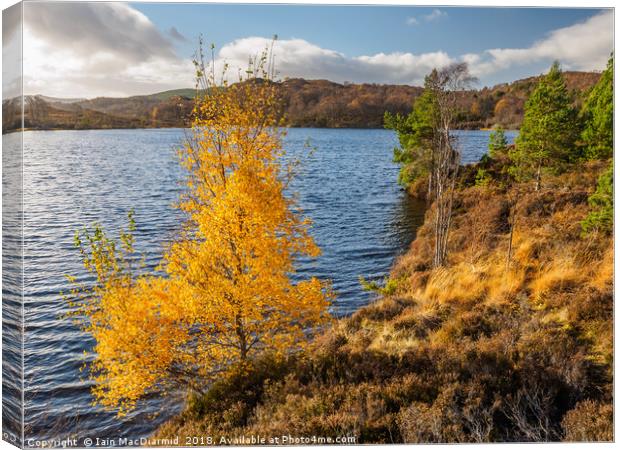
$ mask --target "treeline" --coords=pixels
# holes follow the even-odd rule
[[[287,125],[294,127],[349,128],[382,128],[384,112],[405,115],[410,112],[412,103],[424,90],[419,86],[337,83],[324,80],[289,79],[278,84]],[[69,102],[41,96],[26,96],[24,126],[33,129],[131,128],[172,127],[185,127],[190,124],[194,93],[192,89],[182,89],[150,95],[121,98],[99,98]],[[474,129],[499,125],[511,129],[519,128],[522,120],[524,103],[539,77],[530,78],[479,90],[468,90],[459,94],[455,127]],[[575,102],[580,103],[584,93],[594,85],[600,75],[595,73],[579,72],[567,72],[565,76],[568,90],[576,93]],[[8,100],[3,102],[3,128],[5,132],[19,128],[21,124],[21,108],[19,102]]]
[[[28,129],[48,130],[53,129],[105,129],[179,127],[185,126],[185,118],[190,114],[193,107],[193,101],[180,97],[173,97],[163,100],[110,99],[88,100],[82,100],[73,103],[69,103],[39,96],[25,96],[24,105],[23,128]],[[18,98],[3,102],[3,133],[22,128],[21,103]]]

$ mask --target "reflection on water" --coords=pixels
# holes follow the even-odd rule
[[[80,265],[79,257],[72,244],[74,231],[98,220],[107,230],[117,232],[130,208],[135,208],[137,224],[137,248],[145,254],[147,266],[153,268],[159,261],[163,246],[173,235],[182,216],[170,206],[178,197],[182,175],[173,154],[184,136],[182,129],[160,130],[119,130],[28,132],[24,134],[25,156],[24,177],[25,199],[25,313],[26,325],[25,348],[26,422],[28,434],[41,438],[147,436],[163,421],[181,409],[182,399],[149,398],[135,411],[122,419],[91,405],[90,384],[79,371],[84,361],[82,354],[94,344],[63,315],[67,310],[58,293],[68,288],[64,274],[80,274],[77,281],[92,282]],[[312,233],[324,253],[316,260],[301,260],[298,266],[298,277],[316,276],[331,280],[338,295],[332,310],[337,315],[347,314],[372,300],[372,293],[362,291],[358,281],[359,276],[378,280],[386,275],[396,256],[407,248],[423,218],[424,205],[408,197],[396,183],[398,168],[392,161],[392,149],[396,144],[394,133],[383,130],[339,130],[291,129],[285,141],[288,157],[301,159],[300,173],[290,188],[299,193],[300,206],[313,221]],[[478,158],[486,147],[488,132],[461,132],[465,163]],[[308,153],[307,137],[315,150]]]

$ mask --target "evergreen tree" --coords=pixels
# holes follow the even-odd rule
[[[401,164],[401,169],[399,175],[399,183],[405,186],[423,177],[428,176],[432,169],[433,151],[433,144],[436,134],[436,125],[438,114],[437,100],[433,92],[427,86],[421,96],[415,100],[412,111],[408,116],[385,114],[385,127],[397,131],[400,147],[394,148],[394,161]],[[428,85],[428,76],[426,82]]]
[[[490,133],[488,147],[489,151],[489,155],[493,158],[506,151],[508,144],[504,129],[500,126],[498,126]]]
[[[584,151],[584,155],[588,160],[599,159],[606,159],[611,157],[613,153],[613,55],[609,60],[606,68],[597,84],[593,88],[583,106],[581,114],[585,122],[585,126],[581,137],[585,146]]]
[[[575,158],[575,143],[579,134],[579,130],[576,111],[572,105],[572,98],[568,91],[558,62],[554,62],[546,76],[542,78],[538,85],[526,102],[524,118],[516,144],[516,148],[510,155],[513,162],[513,175],[522,180],[535,178],[537,191],[540,186],[541,173],[543,170],[556,169],[571,161]]]

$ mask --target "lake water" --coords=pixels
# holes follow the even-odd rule
[[[84,361],[82,353],[93,345],[92,340],[62,315],[67,311],[59,293],[68,289],[64,274],[77,274],[80,281],[90,281],[80,263],[79,255],[73,246],[74,231],[97,221],[113,233],[125,222],[127,210],[134,207],[137,224],[137,248],[146,255],[147,266],[154,267],[159,261],[163,246],[173,235],[182,216],[172,206],[180,191],[182,175],[175,158],[175,151],[184,137],[184,131],[177,129],[146,130],[32,131],[24,133],[24,223],[25,330],[24,355],[26,435],[41,438],[109,438],[146,436],[182,407],[182,398],[149,398],[135,411],[122,419],[91,405],[90,383],[79,370]],[[348,314],[372,300],[372,294],[363,291],[358,281],[359,276],[379,280],[387,274],[396,256],[407,248],[424,216],[424,205],[406,196],[396,182],[398,168],[392,161],[392,148],[398,143],[393,132],[381,130],[290,129],[285,141],[288,157],[301,159],[300,171],[291,189],[299,194],[299,204],[314,223],[311,232],[324,253],[315,261],[301,261],[298,276],[312,275],[331,280],[338,295],[332,310],[337,315]],[[475,162],[486,151],[488,131],[458,131],[464,162]],[[19,134],[3,135],[5,149],[15,144]],[[10,270],[5,260],[4,271]]]

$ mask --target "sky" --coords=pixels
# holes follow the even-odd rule
[[[200,34],[208,44],[214,43],[217,70],[226,62],[231,68],[230,73],[247,66],[248,58],[268,46],[275,34],[279,37],[274,45],[275,63],[280,78],[295,77],[336,81],[421,85],[426,74],[435,68],[462,61],[467,62],[480,87],[511,81],[544,72],[556,58],[565,70],[603,70],[613,47],[613,11],[608,9],[509,8],[362,6],[124,3],[31,3],[24,5],[23,57],[24,61],[24,93],[67,98],[138,95],[194,86],[192,61]],[[5,24],[3,28],[3,53],[17,47],[19,28],[11,29]],[[10,80],[3,80],[3,91],[10,92]]]

